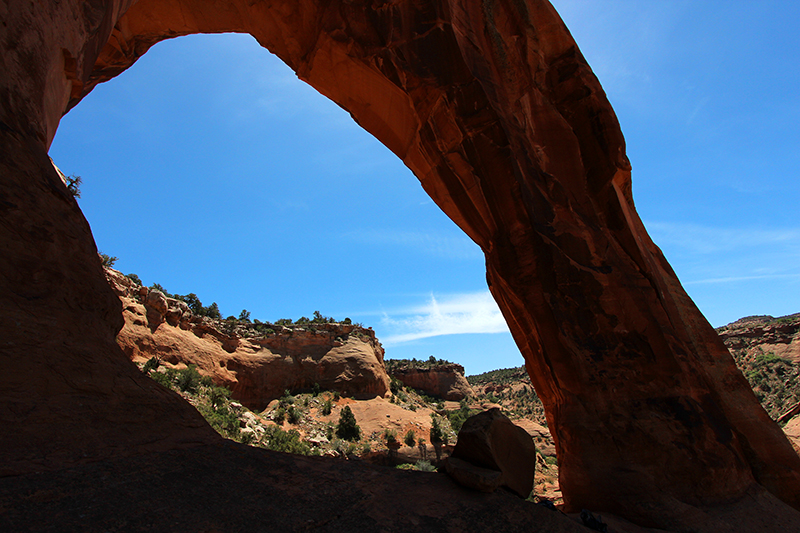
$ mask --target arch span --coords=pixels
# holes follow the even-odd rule
[[[76,206],[63,197],[46,166],[46,151],[61,116],[97,84],[122,72],[159,40],[194,33],[246,32],[283,60],[305,81],[349,111],[356,121],[405,161],[437,204],[481,247],[486,257],[487,281],[524,356],[532,380],[543,401],[560,460],[560,481],[568,509],[604,509],[656,525],[665,506],[708,506],[738,498],[759,484],[795,508],[800,508],[800,459],[760,406],[721,341],[685,293],[659,249],[652,243],[636,212],[631,194],[630,167],[618,121],[598,82],[553,7],[545,0],[448,1],[290,0],[98,0],[94,2],[21,6],[13,13],[4,39],[2,107],[6,223],[30,230],[2,233],[13,254],[3,259],[3,274],[18,285],[4,289],[3,300],[31,314],[30,334],[41,337],[56,322],[75,342],[70,356],[95,361],[97,349],[112,350],[117,308],[92,258],[91,235]],[[96,398],[129,398],[141,392],[110,387],[93,389]],[[105,362],[94,382],[107,383],[109,376],[125,374],[119,363]],[[187,413],[183,425],[186,438],[208,438]],[[20,278],[27,265],[44,273],[34,280]],[[78,387],[69,379],[54,378],[66,393]],[[53,355],[34,350],[43,369]],[[33,396],[45,399],[50,391],[41,384]]]

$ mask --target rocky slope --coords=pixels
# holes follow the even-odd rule
[[[356,396],[385,396],[389,390],[389,379],[383,363],[383,350],[372,330],[349,324],[329,323],[287,327],[268,324],[258,332],[245,322],[215,320],[193,314],[184,302],[166,297],[159,291],[139,286],[117,271],[106,269],[106,276],[123,302],[124,326],[117,336],[117,342],[131,361],[140,362],[156,357],[163,362],[175,365],[195,365],[201,373],[211,377],[215,383],[229,388],[236,399],[253,410],[261,410],[286,391],[311,390],[314,386]]]
[[[782,416],[800,402],[800,313],[777,318],[769,316],[753,316],[740,319],[717,330],[763,406],[772,418],[781,422],[787,422]]]

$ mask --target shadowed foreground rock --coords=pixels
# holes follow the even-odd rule
[[[458,434],[458,440],[452,455],[453,458],[466,461],[478,467],[501,472],[502,476],[498,484],[505,486],[522,498],[527,498],[533,488],[536,464],[536,447],[530,435],[523,428],[514,425],[497,407],[467,418]]]
[[[105,283],[88,224],[46,157],[60,118],[97,84],[121,73],[158,41],[191,33],[249,32],[304,80],[344,108],[412,170],[433,199],[485,252],[488,285],[511,329],[544,407],[559,457],[560,482],[567,508],[617,512],[642,524],[691,529],[707,511],[766,491],[800,509],[800,459],[758,402],[719,338],[692,302],[636,214],[624,141],[617,119],[601,87],[555,10],[546,0],[511,1],[429,0],[393,2],[358,0],[95,0],[91,2],[8,1],[0,4],[0,285],[0,417],[3,472],[10,473],[207,442],[211,432],[191,409],[140,376],[113,341],[121,324],[119,302]]]

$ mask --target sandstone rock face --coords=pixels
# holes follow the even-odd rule
[[[719,336],[730,350],[739,350],[747,357],[752,358],[762,353],[772,353],[779,357],[790,360],[796,363],[800,362],[800,314],[775,319],[770,316],[744,318],[719,329]]]
[[[305,328],[284,328],[274,334],[261,337],[242,338],[234,332],[229,334],[221,331],[221,325],[207,318],[192,315],[188,309],[181,309],[181,302],[171,299],[169,307],[163,293],[150,289],[145,306],[126,296],[122,297],[125,324],[117,337],[117,342],[130,359],[139,362],[155,357],[172,364],[195,364],[200,373],[212,377],[215,383],[231,389],[233,397],[252,410],[263,410],[270,401],[283,395],[285,390],[311,389],[316,382],[323,389],[335,390],[358,397],[383,396],[389,392],[389,379],[383,363],[383,349],[371,330],[348,324],[319,324]],[[165,304],[162,313],[157,317],[148,303],[154,300]],[[163,321],[163,316],[177,315],[179,319]]]
[[[472,391],[471,387],[464,376],[463,366],[456,364],[448,364],[446,365],[437,365],[430,368],[418,368],[404,367],[393,369],[391,375],[402,382],[407,386],[420,390],[430,395],[453,401],[459,401],[471,395]]]
[[[523,355],[534,386],[543,402],[559,455],[560,481],[568,511],[585,507],[616,512],[644,524],[691,529],[697,509],[739,499],[759,485],[800,509],[800,460],[779,428],[762,409],[718,336],[694,305],[636,214],[623,135],[603,90],[552,6],[545,0],[481,2],[438,0],[399,2],[292,0],[98,0],[91,2],[5,2],[0,30],[0,248],[0,324],[2,328],[2,452],[8,464],[29,464],[38,453],[52,461],[136,451],[149,443],[166,442],[185,429],[198,440],[208,433],[189,408],[140,379],[113,341],[121,325],[118,301],[105,283],[87,223],[46,156],[60,118],[98,83],[118,75],[159,40],[197,32],[247,32],[280,57],[304,80],[341,106],[410,167],[435,202],[480,246],[486,256],[487,280]]]
[[[528,498],[533,488],[536,463],[536,448],[530,435],[523,429],[515,425],[498,409],[494,408],[475,415],[466,420],[458,434],[458,439],[452,457],[469,463],[482,469],[487,469],[501,473],[500,479],[493,482],[508,488],[522,498]],[[465,470],[453,464],[447,469]],[[485,480],[486,476],[478,476],[473,472],[469,472],[475,477]]]

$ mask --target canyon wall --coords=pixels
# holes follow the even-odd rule
[[[244,323],[237,326],[232,322],[211,319],[193,314],[184,302],[164,297],[162,292],[135,285],[117,271],[105,269],[106,276],[122,301],[124,326],[117,336],[117,343],[131,360],[141,363],[153,357],[171,364],[195,365],[201,374],[211,377],[216,384],[228,387],[234,398],[252,410],[262,411],[271,400],[281,397],[285,391],[311,390],[315,384],[324,390],[334,390],[348,396],[363,397],[385,396],[389,391],[389,378],[383,362],[384,351],[372,330],[350,324],[329,323],[287,327],[274,325],[270,333],[262,333]]]

